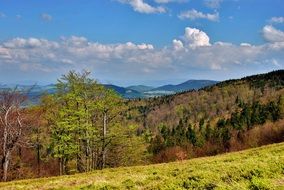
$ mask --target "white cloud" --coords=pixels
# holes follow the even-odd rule
[[[284,17],[273,17],[268,21],[271,23],[284,23]]]
[[[240,46],[247,47],[251,47],[252,45],[248,43],[241,43]]]
[[[194,28],[186,27],[185,29],[185,33],[183,37],[182,38],[184,42],[185,45],[186,43],[186,46],[191,47],[208,46],[212,45],[209,43],[210,39],[208,35],[204,32],[198,29]]]
[[[215,42],[214,45],[223,46],[231,46],[234,44],[226,42],[218,41],[219,42]]]
[[[183,44],[181,40],[174,39],[173,42],[173,46],[175,50],[180,50],[184,48]]]
[[[265,27],[264,25],[263,31],[262,29],[264,39],[265,39],[269,42],[284,42],[284,32],[276,29],[272,26],[270,25],[266,25]]]
[[[42,13],[41,15],[41,19],[45,21],[51,21],[52,20],[52,16],[46,13]]]
[[[152,44],[147,44],[143,43],[139,45],[137,45],[138,49],[143,49],[141,50],[146,49],[147,49],[151,50],[155,48],[154,47]]]
[[[84,37],[72,36],[69,38],[62,37],[63,42],[64,40],[65,45],[72,47],[84,47],[88,45],[88,42],[87,38]]]
[[[188,19],[192,20],[201,19],[206,19],[212,21],[218,21],[219,19],[219,13],[217,12],[213,13],[215,14],[203,13],[198,11],[194,9],[186,11],[180,13],[178,16],[180,19]]]
[[[208,7],[214,9],[220,8],[220,6],[223,0],[204,0],[204,4]]]
[[[166,9],[164,7],[160,6],[155,7],[145,2],[143,1],[145,0],[118,0],[119,2],[124,3],[131,5],[134,10],[135,11],[141,13],[151,14],[152,13],[165,13],[166,11]]]
[[[282,50],[284,47],[284,42],[272,42],[274,43],[269,43],[268,45],[269,49],[278,50]]]
[[[259,45],[255,45],[244,43],[237,45],[225,42],[220,42],[210,43],[210,38],[205,32],[195,28],[187,27],[183,36],[172,40],[172,46],[167,46],[157,49],[151,44],[144,43],[136,44],[132,42],[113,44],[104,44],[91,41],[84,37],[73,36],[69,37],[64,37],[55,41],[51,41],[46,39],[32,38],[17,38],[9,40],[5,42],[0,42],[0,77],[5,75],[11,69],[17,73],[27,73],[27,76],[42,75],[46,73],[56,74],[57,77],[71,69],[78,70],[87,69],[92,71],[96,74],[95,78],[104,79],[110,77],[116,81],[120,80],[125,81],[130,78],[142,80],[155,79],[164,79],[168,77],[176,78],[182,76],[203,77],[199,71],[197,76],[196,70],[202,70],[202,73],[213,73],[217,76],[224,77],[225,72],[235,73],[235,71],[256,72],[258,68],[264,68],[268,70],[284,68],[284,42],[279,42],[271,39],[267,44]],[[170,77],[168,73],[171,73]]]
[[[176,51],[173,55],[175,61],[181,68],[181,64],[182,65],[187,68],[203,69],[212,70],[223,70],[221,71],[240,69],[238,66],[248,70],[250,69],[257,68],[255,63],[260,63],[260,65],[269,68],[274,68],[275,62],[266,63],[262,60],[270,59],[275,56],[284,61],[284,56],[281,54],[284,53],[284,48],[276,50],[270,48],[269,45],[251,46],[239,46],[228,43],[222,43],[216,43],[210,46],[204,46],[196,48],[185,47],[183,51]],[[283,67],[283,64],[279,64],[279,65]]]
[[[41,47],[45,46],[50,47],[58,47],[58,43],[54,42],[50,42],[50,41],[44,39],[30,38],[26,39],[22,38],[15,38],[11,40],[3,43],[3,47],[11,49],[27,49]]]
[[[5,59],[9,55],[12,61],[16,63],[23,63],[27,62],[36,63],[41,62],[58,63],[58,64],[62,63],[66,64],[77,63],[88,64],[88,62],[98,61],[105,62],[111,60],[119,60],[123,59],[125,61],[135,55],[141,51],[141,56],[148,51],[154,51],[154,45],[144,43],[140,44],[135,44],[130,42],[123,44],[103,44],[91,42],[84,37],[71,36],[70,38],[63,38],[57,42],[53,41],[49,41],[45,39],[29,38],[28,39],[22,38],[16,38],[3,43],[0,46],[0,61],[5,55]],[[49,66],[44,64],[42,65]]]
[[[12,56],[11,58],[10,51],[9,50],[0,46],[0,58],[5,61],[7,61],[11,60]]]

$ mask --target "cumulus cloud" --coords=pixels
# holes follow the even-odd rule
[[[194,9],[186,11],[180,13],[178,16],[178,18],[183,19],[188,19],[192,20],[201,19],[206,19],[212,21],[218,21],[219,19],[219,13],[217,12],[213,13],[215,14],[203,13],[198,11]]]
[[[44,68],[43,70],[55,70],[63,66],[76,64],[88,65],[94,62],[100,63],[110,62],[115,60],[119,62],[127,62],[140,54],[144,56],[147,51],[154,51],[154,45],[144,43],[140,44],[135,44],[131,42],[123,44],[107,44],[107,45],[89,41],[84,37],[72,36],[68,38],[63,38],[59,41],[50,41],[45,39],[29,38],[28,39],[22,38],[15,38],[0,44],[0,61],[9,59],[10,63],[25,65],[19,68],[28,68],[28,66],[33,67],[36,63],[38,69],[39,67],[38,62]]]
[[[263,61],[275,56],[284,61],[284,55],[281,54],[284,53],[284,46],[280,49],[277,50],[272,48],[269,44],[257,46],[252,46],[245,45],[239,46],[228,43],[223,42],[219,42],[209,46],[203,46],[196,48],[192,48],[184,46],[183,51],[175,51],[174,55],[175,61],[181,65],[188,68],[202,69],[215,71],[220,70],[224,71],[229,70],[233,71],[235,69],[245,68],[249,70],[250,69],[256,68],[260,65],[267,68],[275,68],[275,63],[270,62],[270,63]],[[284,66],[282,63],[277,66]],[[175,47],[173,43],[173,49],[175,50]]]
[[[165,13],[166,11],[166,9],[164,7],[160,6],[155,7],[150,5],[150,4],[147,3],[143,0],[118,0],[119,2],[128,4],[132,7],[134,11],[141,13],[149,14],[154,13]]]
[[[220,6],[223,0],[204,0],[204,4],[208,7],[214,9],[220,8]]]
[[[11,69],[16,73],[27,73],[27,76],[31,77],[37,74],[41,77],[46,73],[50,75],[56,73],[56,77],[72,69],[78,70],[87,69],[94,72],[96,78],[105,79],[109,77],[116,81],[120,80],[125,81],[130,78],[139,80],[158,79],[166,79],[167,77],[192,76],[189,78],[202,77],[206,77],[206,75],[202,76],[202,73],[210,74],[220,78],[225,77],[225,73],[229,73],[228,77],[237,77],[232,75],[233,71],[256,72],[258,68],[262,71],[283,68],[284,58],[284,42],[277,39],[269,40],[267,44],[255,45],[244,43],[237,45],[225,42],[220,42],[210,43],[210,38],[205,32],[196,28],[186,27],[183,35],[174,39],[171,46],[167,46],[160,48],[156,48],[151,44],[144,43],[136,44],[132,42],[112,44],[104,44],[91,41],[85,37],[75,36],[67,37],[63,37],[55,41],[37,38],[16,38],[0,43],[0,77],[2,77]],[[204,72],[195,72],[200,69]]]
[[[175,50],[180,50],[184,48],[183,44],[181,40],[174,39],[173,42],[174,51]]]
[[[268,21],[271,23],[284,23],[284,17],[273,17]]]
[[[210,41],[210,39],[208,35],[204,32],[198,29],[194,28],[187,27],[186,26],[185,31],[184,35],[181,38],[185,46],[193,48],[203,46],[209,46],[211,45],[209,41]]]
[[[11,40],[3,43],[3,47],[11,49],[27,49],[41,47],[46,46],[51,47],[49,46],[56,47],[58,46],[58,43],[54,42],[50,42],[50,41],[44,39],[30,38],[26,39],[22,38],[15,38]]]
[[[237,69],[252,70],[257,68],[276,69],[283,68],[284,54],[284,42],[273,42],[266,44],[256,46],[248,43],[242,43],[239,45],[235,45],[231,43],[225,42],[216,42],[213,44],[210,43],[210,39],[208,35],[204,32],[198,29],[194,28],[187,27],[185,30],[185,34],[178,40],[174,39],[172,43],[173,52],[171,57],[174,63],[178,63],[179,68],[206,69],[216,72],[223,72],[232,70]],[[276,63],[274,56],[278,58]],[[181,72],[181,70],[177,69]]]
[[[284,42],[284,32],[280,30],[275,29],[274,27],[270,25],[267,25],[263,27],[263,31],[262,29],[264,39],[268,41],[269,42]]]
[[[186,27],[185,30],[184,35],[180,37],[180,40],[174,39],[172,42],[174,50],[180,50],[184,48],[195,48],[205,46],[210,46],[210,39],[208,35],[204,32],[198,29],[189,27]]]
[[[41,19],[45,21],[51,21],[52,20],[52,16],[46,13],[42,13],[41,15]]]

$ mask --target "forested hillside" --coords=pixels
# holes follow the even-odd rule
[[[144,99],[125,100],[112,90],[105,87],[89,77],[89,72],[78,73],[71,71],[58,80],[54,93],[43,97],[40,104],[33,106],[23,106],[28,99],[26,95],[16,89],[1,90],[0,96],[1,154],[1,172],[3,181],[17,179],[69,174],[122,166],[128,166],[188,159],[201,156],[214,155],[219,153],[239,150],[284,141],[284,71],[280,70],[265,74],[257,75],[241,79],[222,82],[210,87],[167,96]]]
[[[235,80],[230,80],[196,91],[191,91],[173,95],[144,100],[138,100],[134,103],[137,107],[137,113],[129,112],[129,117],[138,113],[141,117],[139,119],[141,127],[139,131],[145,131],[151,134],[150,147],[150,151],[156,156],[155,161],[159,162],[191,157],[216,154],[220,152],[236,150],[284,140],[284,124],[282,120],[284,111],[283,109],[284,103],[284,71],[280,70],[265,74],[257,75]]]

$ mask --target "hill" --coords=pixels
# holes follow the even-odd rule
[[[149,126],[156,126],[161,123],[165,123],[169,126],[173,125],[177,125],[182,118],[186,118],[192,122],[190,123],[199,123],[200,120],[213,120],[222,117],[229,117],[231,113],[239,109],[239,102],[235,102],[240,100],[244,103],[252,104],[254,102],[259,102],[263,104],[269,101],[278,101],[279,97],[284,94],[284,70],[274,71],[274,72],[246,77],[240,79],[230,80],[222,82],[196,90],[187,91],[172,95],[165,96],[149,100],[146,101],[151,110],[147,116]]]
[[[284,143],[280,143],[238,152],[225,154],[217,156],[200,158],[184,161],[175,162],[164,164],[108,169],[89,173],[66,176],[17,181],[5,183],[0,183],[0,188],[8,190],[25,189],[80,189],[280,189],[284,188],[283,167],[284,169]]]
[[[151,134],[150,146],[148,150],[153,153],[155,162],[166,162],[178,159],[178,154],[185,155],[188,157],[197,157],[209,155],[215,155],[224,152],[245,149],[250,147],[284,141],[284,128],[283,124],[284,110],[284,70],[279,70],[268,73],[251,76],[239,79],[224,81],[211,86],[200,89],[183,92],[172,95],[133,101],[132,105],[137,108],[136,112],[131,110],[128,114],[132,118],[138,117],[139,129],[143,135],[144,131]]]
[[[215,84],[219,82],[218,81],[206,80],[189,80],[180,84],[174,85],[166,85],[156,88],[155,88],[150,91],[168,91],[179,92],[191,90],[197,90],[203,88],[207,86],[210,86]]]

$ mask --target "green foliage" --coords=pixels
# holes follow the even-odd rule
[[[272,189],[271,184],[270,185],[269,180],[264,180],[260,178],[256,177],[253,177],[251,180],[251,182],[249,188],[249,189],[254,190],[267,190]]]
[[[112,90],[106,89],[95,81],[89,78],[89,72],[77,73],[72,71],[65,75],[58,81],[56,94],[45,97],[42,105],[45,109],[45,116],[48,122],[50,129],[50,151],[52,156],[59,159],[61,167],[60,169],[61,173],[67,173],[71,170],[76,170],[80,172],[87,171],[108,166],[112,166],[131,165],[141,163],[144,153],[146,143],[134,134],[136,129],[132,127],[124,127],[117,121],[122,121],[121,116],[125,109],[124,103],[120,97]],[[76,161],[75,168],[68,168],[68,162]],[[132,158],[130,152],[136,150],[137,155]],[[137,146],[135,150],[134,147]]]
[[[227,123],[232,125],[233,128],[240,130],[244,129],[245,125],[247,129],[253,128],[251,127],[258,124],[263,124],[267,121],[269,120],[274,122],[280,119],[281,119],[281,111],[280,113],[281,106],[280,102],[272,102],[272,101],[265,105],[262,105],[258,102],[253,102],[252,105],[247,104],[243,104],[239,107],[243,109],[241,111],[233,112],[230,119],[226,121],[228,122]]]
[[[280,95],[278,102],[280,115],[280,118],[284,118],[284,95]]]
[[[232,112],[231,116],[227,119],[220,117],[217,121],[214,127],[209,126],[212,121],[201,118],[197,126],[190,123],[189,117],[184,116],[184,111],[180,111],[185,109],[179,106],[179,109],[181,118],[176,126],[170,127],[164,124],[160,124],[152,137],[151,145],[149,149],[154,155],[170,147],[178,146],[182,147],[186,147],[190,144],[196,147],[201,147],[208,142],[213,142],[220,147],[226,151],[228,151],[230,147],[230,142],[233,131],[236,130],[241,132],[245,130],[251,130],[254,126],[259,125],[263,125],[265,122],[270,121],[274,122],[281,119],[281,109],[282,103],[281,96],[277,102],[272,101],[265,104],[261,104],[258,102],[246,103],[238,103],[244,101],[237,97],[238,107],[235,112]]]

